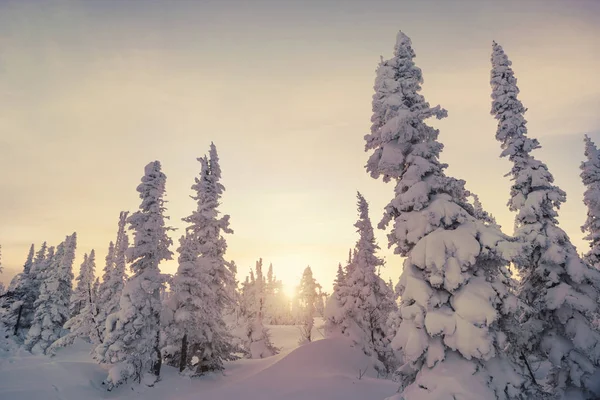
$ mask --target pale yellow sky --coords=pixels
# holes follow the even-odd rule
[[[274,264],[275,273],[289,285],[298,281],[305,266],[312,265],[316,279],[330,290],[337,266],[355,241],[356,190],[360,190],[370,203],[374,226],[392,195],[392,185],[372,180],[364,171],[363,137],[370,127],[372,87],[379,56],[391,57],[396,31],[402,28],[412,39],[425,80],[423,93],[431,104],[440,104],[449,111],[449,118],[436,123],[445,147],[441,160],[450,164],[448,173],[466,180],[468,188],[479,194],[485,208],[496,216],[507,233],[512,233],[512,216],[506,208],[510,183],[503,175],[511,168],[506,160],[499,160],[500,147],[494,138],[496,123],[490,115],[489,59],[492,39],[501,43],[513,62],[527,113],[530,134],[540,139],[543,149],[537,152],[569,197],[560,214],[561,224],[581,251],[586,250],[579,228],[585,218],[578,166],[583,157],[583,133],[589,133],[600,143],[600,2],[596,1],[427,1],[254,1],[171,1],[7,1],[0,4],[0,165],[0,242],[6,271],[0,279],[7,282],[21,267],[31,242],[56,244],[73,231],[78,231],[77,269],[84,253],[96,248],[100,272],[109,241],[115,238],[119,210],[135,211],[139,203],[135,189],[147,162],[160,159],[167,177],[168,216],[181,235],[181,220],[194,208],[190,187],[200,168],[196,158],[206,153],[212,140],[218,147],[226,190],[221,210],[229,214],[235,234],[228,236],[228,257],[237,262],[241,280],[258,257]],[[384,231],[375,232],[388,264],[382,275],[398,280],[402,260],[388,250]],[[176,271],[175,261],[162,266],[167,273]]]

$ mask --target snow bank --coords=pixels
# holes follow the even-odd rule
[[[267,367],[234,382],[202,393],[202,400],[227,400],[231,399],[260,400],[282,399],[289,400],[350,400],[383,399],[394,394],[398,385],[392,381],[376,379],[377,373],[372,368],[364,369],[371,365],[371,360],[360,349],[353,347],[350,339],[339,337],[338,338],[324,339],[301,346]],[[192,400],[197,398],[197,393],[183,399]],[[257,363],[253,366],[258,370],[261,364]],[[359,380],[359,369],[364,375]]]
[[[91,346],[78,338],[70,348],[59,349],[55,357],[33,356],[26,351],[17,349],[16,344],[6,341],[0,343],[0,399],[39,400],[89,400],[104,399],[137,400],[259,400],[382,400],[393,395],[399,387],[397,383],[387,380],[375,379],[376,373],[372,368],[365,371],[365,366],[369,365],[369,358],[359,349],[351,346],[349,339],[340,338],[320,340],[297,347],[300,332],[297,326],[269,326],[275,345],[283,349],[279,355],[263,359],[238,361],[225,363],[225,371],[192,379],[178,375],[177,369],[165,366],[162,370],[161,379],[152,389],[141,385],[124,385],[108,393],[101,384],[106,375],[108,366],[104,367],[93,361],[89,354]],[[316,319],[313,336],[322,337],[319,333],[323,323],[323,319]],[[359,368],[365,374],[359,379]]]

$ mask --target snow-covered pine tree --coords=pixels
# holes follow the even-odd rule
[[[85,254],[79,275],[77,279],[78,282],[77,289],[71,297],[71,308],[72,316],[64,325],[64,329],[69,330],[69,333],[55,341],[46,351],[47,354],[55,354],[56,350],[72,345],[77,337],[97,345],[101,342],[100,331],[97,319],[97,311],[94,302],[95,266],[95,251],[91,250],[89,257]]]
[[[342,311],[340,305],[342,288],[346,282],[346,275],[341,263],[339,263],[332,294],[328,299],[324,310],[325,324],[325,336],[333,336],[341,333],[339,326],[342,320]]]
[[[351,248],[349,251],[348,260],[346,265],[344,268],[344,272],[345,276],[349,276],[352,272],[353,270],[356,257],[357,250]]]
[[[345,277],[344,271],[341,262],[340,264],[339,262],[335,280],[334,281],[334,290],[342,284],[344,283]]]
[[[216,209],[220,204],[220,199],[225,189],[221,182],[221,171],[216,146],[211,142],[209,153],[209,165],[210,169],[209,182],[204,200],[197,200],[203,203],[203,212],[199,212],[195,217],[202,216],[199,221],[207,227],[197,232],[201,239],[202,247],[202,257],[211,261],[206,265],[210,266],[209,273],[216,277],[216,282],[219,283],[217,293],[220,299],[224,303],[222,307],[227,309],[234,300],[230,298],[229,293],[232,293],[236,288],[235,276],[231,269],[231,264],[223,259],[227,248],[227,243],[221,233],[233,234],[233,230],[229,226],[229,215],[224,215],[218,220],[219,211]],[[192,222],[194,216],[190,216],[191,220],[187,221]]]
[[[163,326],[162,353],[164,362],[169,365],[179,367],[179,371],[183,372],[186,368],[194,367],[191,362],[192,357],[188,355],[188,332],[201,333],[201,327],[196,322],[205,310],[205,305],[203,301],[203,296],[206,290],[212,290],[205,281],[201,280],[202,276],[197,267],[196,262],[198,255],[197,243],[188,236],[181,236],[179,240],[180,245],[178,249],[178,271],[171,279],[170,284],[172,293],[164,303],[161,320]]]
[[[325,315],[325,307],[327,299],[329,295],[328,293],[323,291],[322,289],[322,285],[317,282],[316,281],[317,299],[315,305],[315,310],[317,315],[324,317]]]
[[[119,217],[118,229],[116,241],[116,245],[110,242],[103,274],[103,280],[98,289],[98,298],[97,302],[98,312],[98,321],[101,332],[101,337],[104,337],[106,326],[106,321],[108,316],[115,313],[119,310],[119,304],[122,292],[125,282],[126,256],[126,252],[129,246],[128,237],[125,227],[128,215],[128,212],[122,211]],[[110,325],[109,330],[114,329],[114,326]],[[116,322],[113,318],[112,322]]]
[[[386,207],[380,228],[386,228],[393,220],[394,226],[388,238],[396,253],[406,258],[398,287],[402,320],[392,344],[393,348],[402,352],[404,364],[399,368],[403,389],[400,398],[407,400],[421,400],[447,398],[460,399],[494,399],[519,398],[522,392],[520,380],[502,353],[507,344],[505,334],[499,328],[501,319],[510,311],[511,300],[509,290],[500,277],[500,268],[505,266],[521,248],[498,229],[476,218],[463,181],[448,176],[443,172],[447,166],[438,160],[443,146],[438,140],[438,131],[424,122],[431,117],[443,118],[448,114],[440,106],[430,107],[421,94],[422,72],[413,62],[415,56],[410,39],[399,31],[393,57],[380,63],[374,88],[371,134],[365,136],[366,150],[373,152],[365,167],[373,178],[383,177],[383,181],[395,180],[395,196]]]
[[[32,272],[32,268],[34,261],[35,247],[33,243],[32,243],[30,247],[30,249],[23,268],[23,274],[28,275]]]
[[[89,279],[88,256],[85,252],[83,261],[80,267],[79,276],[76,278],[77,284],[75,288],[72,293],[70,303],[70,318],[80,313],[81,309],[83,308],[87,298],[88,289],[87,284],[88,284],[87,279]]]
[[[197,158],[201,165],[200,177],[195,179],[195,184],[191,187],[196,193],[192,198],[197,201],[197,209],[183,220],[189,224],[186,230],[186,236],[181,239],[179,266],[177,273],[172,280],[173,293],[167,305],[172,314],[167,320],[165,351],[169,359],[179,365],[181,371],[187,368],[192,375],[201,375],[209,371],[223,370],[223,361],[236,359],[234,340],[227,327],[224,318],[226,313],[234,309],[236,284],[231,265],[224,258],[227,245],[222,233],[233,233],[229,226],[229,215],[218,218],[219,212],[217,208],[224,188],[220,182],[221,174],[215,145],[211,144],[210,157]]]
[[[478,195],[474,194],[475,193],[470,193],[470,197],[473,199],[473,203],[472,203],[474,211],[474,216],[480,220],[491,225],[498,226],[496,227],[500,228],[495,219],[491,214],[484,210],[482,205],[479,199]]]
[[[327,311],[328,323],[327,330],[329,335],[340,333],[347,336],[368,355],[372,356],[375,369],[382,375],[387,375],[395,364],[390,345],[391,338],[387,334],[386,323],[389,315],[396,310],[396,305],[386,283],[377,274],[377,268],[383,265],[383,261],[375,255],[379,248],[375,241],[373,229],[368,213],[368,204],[362,195],[357,193],[359,220],[354,224],[359,234],[359,238],[356,244],[356,251],[350,275],[346,276],[343,284],[338,286],[337,298],[329,302]]]
[[[18,334],[20,328],[29,328],[34,311],[35,293],[35,277],[31,267],[34,265],[34,245],[32,244],[23,268],[23,272],[15,276],[11,281],[7,291],[0,299],[0,307],[5,311],[0,313],[0,317],[5,326],[11,328],[14,335]]]
[[[32,267],[33,275],[33,289],[35,300],[39,297],[41,285],[45,278],[45,274],[50,264],[51,260],[54,256],[55,248],[53,247],[48,248],[47,243],[44,241],[41,247],[36,254]]]
[[[107,326],[113,326],[112,330],[107,329],[102,344],[95,349],[101,362],[114,363],[105,382],[109,390],[132,379],[152,386],[160,376],[161,356],[159,344],[160,334],[160,314],[161,310],[160,289],[165,280],[159,269],[159,262],[171,259],[172,254],[168,247],[173,243],[166,233],[170,228],[165,225],[165,190],[166,176],[161,170],[160,161],[154,161],[145,166],[145,174],[137,188],[141,202],[139,210],[126,219],[134,233],[134,244],[127,251],[127,257],[131,264],[132,276],[127,280],[120,299],[120,308],[118,312],[110,315],[107,319]]]
[[[251,295],[252,285],[250,281],[250,275],[247,275],[245,279],[241,284],[240,291],[240,312],[242,317],[247,319],[250,313],[251,305]]]
[[[275,281],[274,277],[273,266],[270,262],[265,283],[265,303],[264,322],[268,324],[273,323],[276,319],[276,311],[277,305],[276,303],[277,299],[275,295]]]
[[[587,207],[587,218],[584,224],[581,228],[586,235],[584,239],[589,241],[590,250],[583,256],[586,261],[597,269],[600,269],[600,152],[591,138],[586,135],[584,139],[585,143],[585,154],[586,160],[581,163],[581,178],[585,187],[584,198],[584,203]]]
[[[98,309],[98,321],[101,333],[101,338],[104,338],[104,334],[106,329],[106,322],[108,315],[118,311],[118,303],[120,296],[115,302],[111,283],[111,276],[113,273],[115,262],[115,250],[113,241],[110,241],[108,251],[105,260],[105,265],[103,269],[102,281],[98,287],[96,304]],[[111,309],[109,303],[116,302],[116,309]]]
[[[255,264],[256,277],[252,271],[250,271],[250,279],[245,286],[244,291],[246,303],[246,316],[245,349],[250,358],[265,358],[277,354],[280,350],[274,346],[271,341],[269,331],[263,324],[264,302],[265,279],[262,273],[262,258]]]
[[[126,279],[126,274],[127,260],[126,258],[129,247],[129,238],[127,233],[125,227],[129,214],[127,211],[120,212],[117,236],[114,251],[114,269],[111,275],[111,287],[113,288],[115,296],[120,297],[120,295]]]
[[[512,178],[511,196],[508,203],[510,210],[516,212],[515,236],[531,245],[522,260],[516,263],[522,278],[518,290],[518,298],[531,308],[523,316],[516,339],[530,363],[550,362],[550,370],[545,380],[541,382],[548,392],[561,398],[596,399],[600,397],[600,372],[598,368],[600,360],[600,333],[593,328],[590,319],[592,314],[597,312],[598,287],[600,272],[586,265],[581,259],[566,233],[558,225],[557,210],[566,200],[566,193],[555,185],[553,177],[545,164],[533,157],[530,152],[541,147],[536,139],[528,137],[525,116],[526,109],[517,97],[519,90],[510,61],[500,45],[494,42],[491,60],[492,114],[498,121],[496,138],[502,145],[501,157],[508,157],[513,166],[509,174]]]
[[[71,296],[73,275],[72,270],[76,246],[76,232],[69,236],[57,247],[56,252],[49,261],[49,265],[45,273],[45,279],[40,288],[40,294],[34,305],[35,309],[32,325],[28,332],[25,342],[25,348],[35,354],[45,354],[49,346],[61,336],[63,326],[69,317],[69,300]]]
[[[35,253],[34,249],[34,245],[32,244],[29,251],[28,256],[24,265],[23,272],[16,275],[12,278],[9,284],[8,289],[13,293],[20,284],[20,282],[24,277],[31,274],[31,268],[34,262],[33,258]]]
[[[233,304],[231,305],[229,310],[226,310],[226,314],[229,318],[225,319],[228,325],[235,326],[238,324],[239,319],[241,315],[241,302],[240,293],[238,290],[238,285],[239,283],[236,277],[237,273],[237,266],[235,262],[231,261],[229,265],[229,268],[234,278],[234,286],[229,287],[230,294],[229,295],[230,298],[234,299]]]
[[[301,344],[312,341],[312,332],[314,325],[314,317],[316,309],[316,304],[318,300],[317,289],[317,284],[313,276],[310,266],[307,266],[304,271],[301,280],[299,288],[299,299],[301,306],[300,318],[301,330],[302,335],[300,341]]]
[[[335,287],[340,285],[344,283],[345,277],[344,269],[342,266],[341,262],[339,263],[338,264],[338,268],[336,273],[336,277],[334,280],[334,290],[335,288]]]

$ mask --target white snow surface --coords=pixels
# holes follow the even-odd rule
[[[246,359],[225,363],[224,373],[214,373],[198,378],[181,377],[175,368],[163,366],[161,380],[152,387],[134,384],[123,385],[109,392],[101,385],[109,367],[97,364],[90,356],[90,345],[78,339],[73,346],[58,351],[55,357],[35,356],[4,339],[4,332],[0,332],[0,399],[40,400],[142,399],[147,400],[268,400],[272,399],[299,400],[383,400],[394,395],[398,387],[396,382],[376,378],[376,372],[370,367],[359,380],[359,368],[364,372],[371,360],[358,348],[352,347],[349,339],[343,337],[323,339],[323,319],[316,319],[313,335],[315,341],[298,347],[300,328],[295,326],[269,326],[274,344],[282,349],[281,354],[263,359]]]

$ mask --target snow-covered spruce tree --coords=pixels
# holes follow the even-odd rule
[[[31,267],[34,261],[33,258],[35,254],[34,245],[32,244],[29,251],[28,256],[24,265],[23,272],[16,275],[12,278],[9,284],[8,289],[13,292],[14,292],[16,288],[20,285],[20,280],[31,272]]]
[[[119,218],[118,229],[116,241],[116,246],[110,241],[103,277],[103,281],[98,290],[98,298],[97,302],[98,312],[98,321],[101,331],[101,337],[104,337],[106,326],[106,321],[108,316],[115,313],[119,310],[119,303],[125,282],[126,256],[126,252],[129,246],[128,236],[125,227],[128,215],[128,212],[121,212]],[[112,324],[108,329],[111,330],[115,328]],[[116,322],[113,318],[112,322]]]
[[[584,198],[584,203],[587,207],[587,218],[584,224],[581,228],[582,232],[586,233],[585,240],[589,241],[590,250],[585,254],[584,259],[591,265],[600,270],[600,152],[593,141],[586,135],[584,139],[585,143],[585,154],[586,160],[580,165],[581,173],[581,178],[585,187]]]
[[[45,274],[46,277],[40,288],[40,294],[35,303],[35,310],[32,325],[28,332],[25,342],[25,348],[35,354],[45,354],[49,346],[61,336],[63,326],[69,317],[69,300],[71,296],[73,275],[72,270],[76,246],[76,232],[64,240],[57,248],[51,259]]]
[[[336,277],[334,281],[333,292],[327,301],[324,312],[325,324],[325,336],[332,336],[340,333],[339,324],[342,320],[342,316],[340,304],[341,298],[341,291],[345,284],[345,280],[346,276],[341,263],[339,263]]]
[[[160,161],[154,161],[145,166],[145,173],[137,190],[142,201],[138,211],[132,214],[127,220],[134,233],[134,244],[127,251],[127,258],[131,263],[132,276],[127,280],[120,299],[120,308],[118,312],[108,316],[106,326],[115,326],[112,330],[107,329],[102,344],[97,347],[96,352],[101,362],[115,364],[110,370],[105,382],[109,390],[132,379],[152,386],[160,376],[161,356],[159,345],[160,333],[160,289],[165,280],[159,269],[159,263],[172,257],[169,247],[172,243],[166,232],[171,228],[165,226],[165,211],[164,200],[166,177],[162,171]]]
[[[351,248],[349,251],[348,259],[347,263],[344,268],[344,272],[345,276],[349,276],[351,274],[353,270],[356,257],[357,250]]]
[[[253,282],[250,281],[250,275],[247,275],[245,279],[241,284],[240,291],[240,312],[242,317],[247,320],[251,310],[253,306],[251,293],[252,291]],[[251,269],[250,273],[253,274]]]
[[[301,344],[312,341],[312,332],[314,325],[314,316],[316,309],[316,304],[318,300],[316,281],[313,276],[310,266],[307,266],[304,271],[301,280],[299,288],[299,298],[301,305],[300,321],[301,327],[301,337],[300,342]]]
[[[98,321],[101,332],[101,338],[104,338],[106,327],[107,316],[118,311],[118,303],[121,297],[113,295],[113,289],[111,286],[111,276],[114,272],[115,260],[115,250],[114,243],[110,240],[108,251],[105,260],[105,265],[103,269],[102,281],[98,287],[96,304],[98,309]],[[115,302],[114,297],[118,297]],[[110,329],[114,328],[112,325]]]
[[[45,278],[46,269],[47,270],[54,255],[55,250],[54,246],[48,247],[46,242],[43,242],[41,247],[36,254],[33,264],[31,268],[32,273],[33,277],[33,291],[35,299],[37,299],[40,293],[40,289],[41,285]]]
[[[238,322],[241,316],[241,295],[239,290],[238,292],[238,285],[239,283],[236,277],[237,273],[237,266],[235,262],[231,260],[229,268],[234,278],[234,287],[229,287],[230,294],[229,296],[234,300],[229,310],[226,311],[226,316],[225,320],[228,325],[234,327],[238,325]]]
[[[34,282],[35,278],[32,269],[34,262],[34,245],[32,244],[23,268],[23,272],[15,276],[11,281],[7,291],[0,299],[0,306],[4,311],[0,314],[1,322],[8,328],[12,329],[12,334],[18,334],[20,328],[29,328],[34,310],[33,306],[35,301],[35,289]]]
[[[341,262],[340,264],[339,262],[335,280],[334,281],[334,290],[340,286],[344,282],[345,278],[345,276],[343,268]]]
[[[262,258],[256,264],[255,270],[257,275],[255,277],[251,270],[250,281],[245,285],[244,292],[246,299],[246,320],[247,318],[244,347],[250,358],[265,358],[276,354],[280,351],[271,343],[269,331],[263,324],[265,279],[262,273]]]
[[[386,228],[393,220],[393,230],[388,236],[390,246],[395,247],[395,253],[406,257],[398,286],[402,321],[392,342],[393,349],[402,353],[404,364],[398,369],[403,389],[399,397],[404,400],[451,399],[502,399],[523,397],[520,376],[502,354],[507,345],[506,336],[500,328],[514,301],[500,271],[521,248],[497,228],[477,219],[473,206],[469,204],[464,181],[447,176],[444,171],[447,166],[438,160],[443,146],[438,140],[438,131],[424,122],[431,117],[443,118],[448,114],[440,106],[430,107],[421,94],[422,72],[413,62],[415,56],[410,39],[399,31],[392,59],[380,62],[374,88],[371,134],[365,136],[366,150],[373,152],[365,167],[373,178],[383,177],[384,181],[395,180],[395,196],[386,207],[380,228]]]
[[[522,318],[517,339],[529,362],[534,363],[547,360],[551,363],[548,376],[541,382],[549,393],[555,394],[562,398],[596,399],[600,397],[600,372],[598,368],[600,360],[600,334],[591,325],[590,316],[597,311],[598,287],[600,280],[600,272],[586,265],[580,258],[566,233],[558,225],[557,210],[566,199],[566,194],[553,183],[553,177],[545,164],[535,159],[530,153],[541,146],[536,139],[528,137],[524,114],[526,110],[517,97],[519,91],[511,63],[500,45],[494,42],[491,60],[492,113],[498,121],[496,138],[502,145],[501,157],[508,157],[513,166],[509,174],[513,181],[509,203],[510,210],[516,212],[515,236],[530,244],[530,248],[521,262],[516,263],[522,278],[518,290],[518,297],[531,308]]]
[[[230,265],[224,258],[227,246],[222,234],[234,232],[229,228],[229,216],[218,217],[219,201],[224,189],[220,181],[221,173],[215,146],[211,143],[210,160],[206,157],[197,159],[201,164],[201,171],[192,188],[195,192],[193,199],[197,201],[197,209],[189,216],[183,219],[187,223],[186,236],[181,238],[179,268],[171,283],[173,293],[166,305],[173,315],[166,318],[166,328],[165,353],[170,361],[180,366],[180,372],[187,368],[192,375],[201,375],[209,371],[223,370],[223,361],[236,359],[234,341],[224,320],[225,314],[234,308],[236,283]]]
[[[283,291],[283,282],[277,278],[272,269],[272,264],[270,264],[265,285],[265,309],[263,322],[267,324],[276,325],[285,325],[294,324],[289,305],[289,300]]]
[[[368,355],[372,357],[374,367],[381,375],[387,375],[395,365],[393,354],[390,345],[391,338],[387,334],[387,328],[386,323],[389,315],[396,310],[396,305],[385,281],[377,275],[377,268],[383,265],[383,261],[375,255],[379,248],[375,241],[373,229],[368,213],[368,204],[362,195],[357,193],[359,218],[355,224],[359,237],[356,245],[356,253],[350,275],[346,276],[343,284],[338,287],[337,298],[329,303],[327,312],[328,320],[327,330],[329,335],[340,333],[347,336]]]
[[[327,300],[329,296],[329,293],[322,290],[322,285],[317,282],[316,283],[317,297],[316,301],[315,306],[316,315],[320,315],[319,316],[324,318],[325,316],[325,307]]]
[[[196,334],[201,329],[197,326],[190,326],[190,323],[196,322],[194,317],[198,318],[205,310],[202,296],[206,290],[213,290],[206,286],[206,282],[201,281],[202,276],[196,268],[196,262],[198,255],[196,243],[188,236],[182,236],[179,240],[180,245],[178,249],[178,272],[170,279],[171,294],[164,303],[161,318],[163,329],[161,342],[163,362],[169,365],[179,367],[180,372],[186,370],[192,359],[187,354],[189,346],[187,332],[192,331]]]
[[[77,284],[72,293],[70,301],[70,314],[71,318],[79,313],[84,306],[87,298],[88,290],[89,270],[88,257],[87,252],[84,256],[84,259],[81,265],[78,277],[76,278]]]
[[[474,194],[475,193],[470,193],[470,197],[473,199],[473,203],[472,203],[474,211],[474,216],[478,219],[484,222],[497,227],[500,228],[495,219],[491,214],[484,210],[482,205],[479,199],[478,195]]]
[[[46,354],[55,354],[56,350],[72,345],[77,337],[95,344],[101,343],[101,333],[98,325],[97,316],[97,311],[95,303],[95,290],[94,286],[96,281],[95,276],[95,251],[91,250],[89,257],[85,254],[79,275],[77,279],[78,282],[77,289],[71,297],[71,311],[77,310],[68,321],[64,324],[64,329],[69,330],[69,333],[55,341],[47,350]],[[79,305],[76,307],[72,306],[75,304]]]
[[[226,242],[221,233],[233,234],[233,230],[229,226],[229,215],[225,215],[219,219],[217,217],[220,212],[216,209],[220,203],[219,201],[226,188],[220,183],[221,177],[221,171],[216,146],[211,142],[209,153],[209,165],[210,169],[208,190],[203,200],[198,199],[199,203],[202,202],[204,206],[201,213],[199,208],[197,215],[190,216],[187,222],[193,224],[194,218],[198,218],[198,223],[208,226],[195,233],[200,236],[202,247],[202,257],[212,260],[210,264],[210,274],[215,276],[218,283],[217,292],[223,304],[224,309],[230,307],[233,300],[228,294],[233,292],[236,288],[235,276],[231,269],[231,264],[223,259],[227,248]]]
[[[265,307],[264,320],[267,324],[271,324],[276,321],[276,311],[277,305],[276,303],[277,299],[275,295],[276,290],[275,285],[275,280],[272,263],[270,263],[269,266],[265,283]]]

